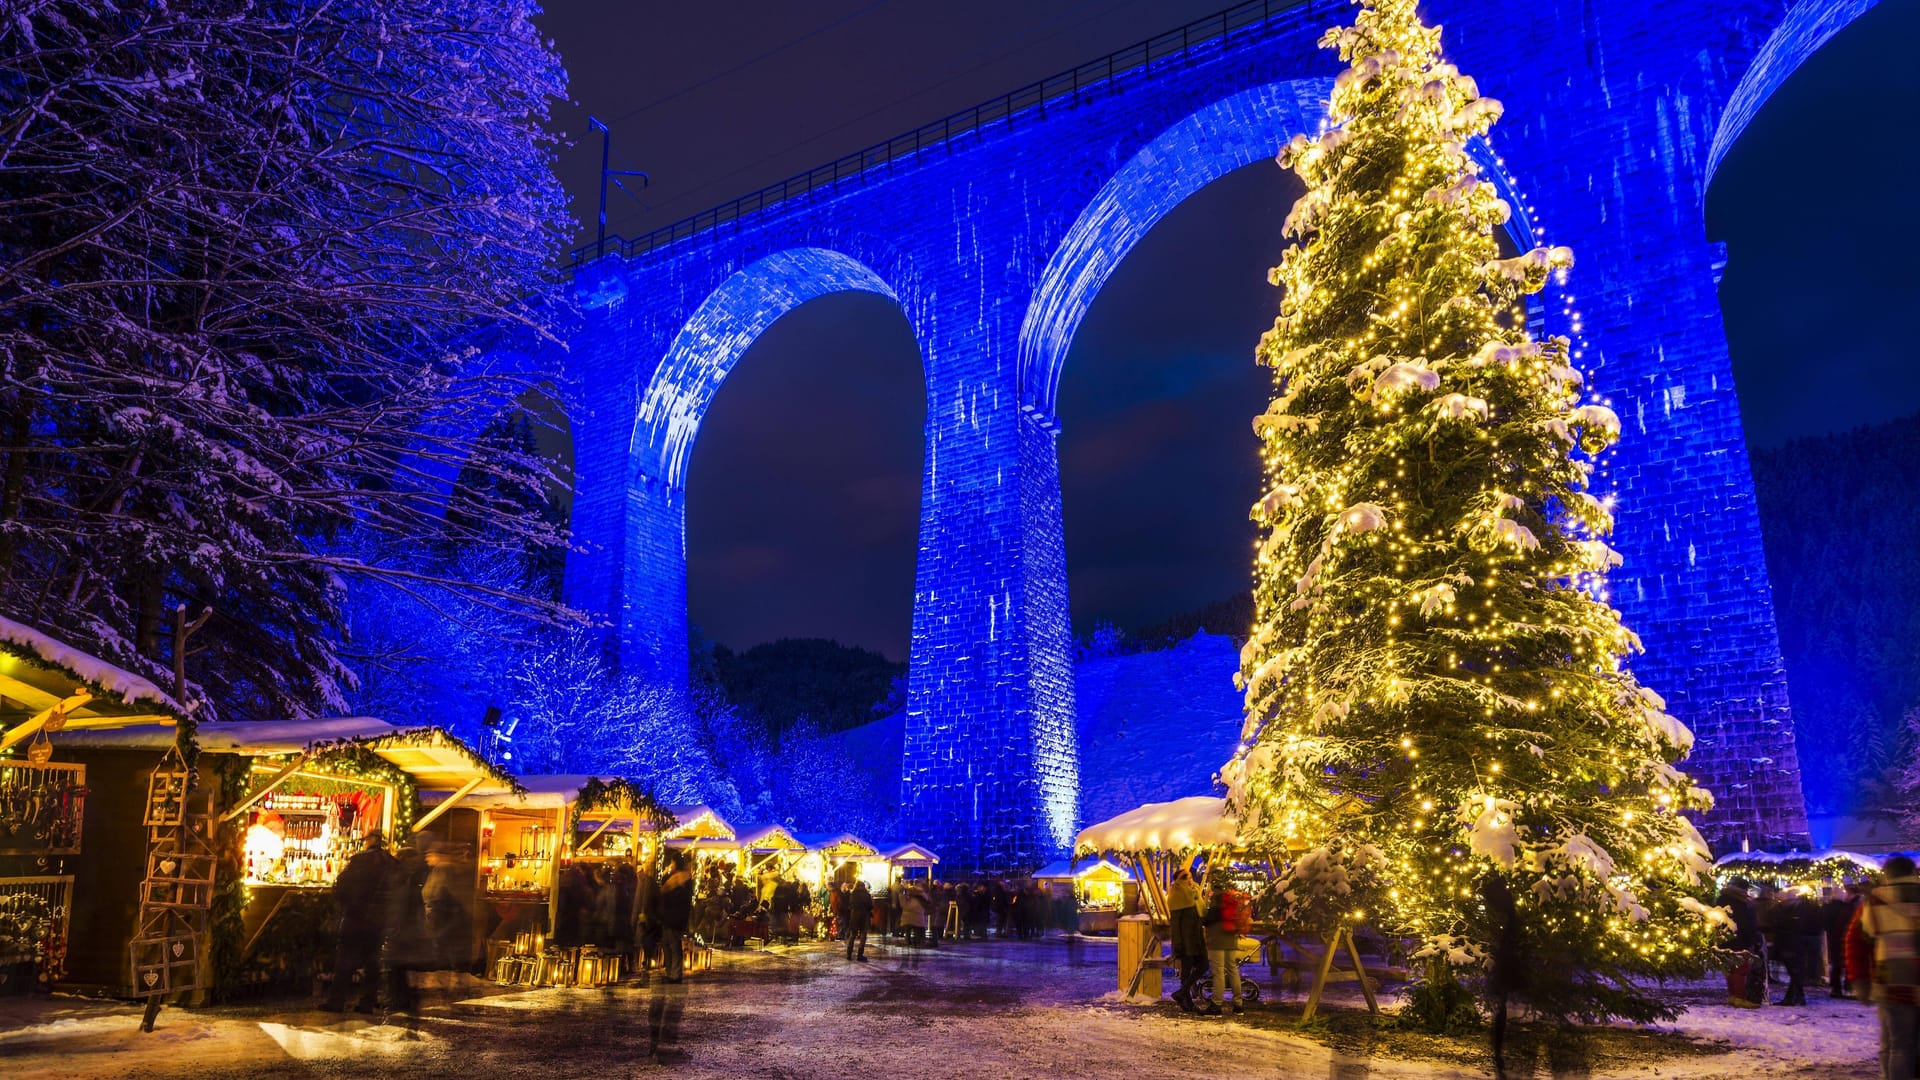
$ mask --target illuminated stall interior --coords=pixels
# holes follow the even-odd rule
[[[1070,888],[1082,911],[1121,911],[1126,905],[1128,886],[1135,880],[1128,871],[1108,859],[1101,858],[1077,867],[1072,862],[1063,860],[1043,868],[1034,875],[1035,881],[1052,889],[1063,885]]]
[[[714,859],[737,867],[741,863],[742,855],[735,828],[710,807],[703,805],[667,806],[667,811],[677,822],[665,831],[664,840],[666,847],[691,855],[698,861]]]
[[[787,828],[777,824],[770,824],[740,834],[735,843],[741,853],[747,872],[754,875],[770,870],[776,873],[785,873],[807,855],[807,845]]]
[[[791,869],[795,878],[810,888],[820,889],[829,881],[845,878],[849,873],[865,881],[871,891],[877,892],[886,888],[890,879],[890,866],[875,846],[849,833],[835,834],[795,834],[795,838],[806,844],[806,857],[797,860]]]

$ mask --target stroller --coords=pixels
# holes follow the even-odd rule
[[[1262,993],[1260,984],[1247,973],[1250,966],[1259,959],[1263,949],[1262,943],[1255,939],[1242,937],[1240,941],[1240,946],[1230,960],[1240,968],[1240,999],[1243,1004],[1256,1004],[1260,1002]],[[1212,972],[1210,964],[1199,976],[1194,987],[1194,1003],[1196,1007],[1204,1008],[1212,1003]]]

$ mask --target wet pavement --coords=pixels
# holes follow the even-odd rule
[[[61,998],[0,1000],[0,1076],[9,1077],[534,1077],[852,1077],[919,1078],[1307,1076],[1354,1080],[1376,1076],[1483,1076],[1477,1068],[1340,1051],[1291,1029],[1299,1001],[1259,1006],[1240,1018],[1192,1018],[1166,1004],[1132,1005],[1117,1000],[1112,942],[1057,940],[949,943],[937,951],[877,945],[866,964],[853,964],[827,945],[716,952],[715,967],[677,986],[633,984],[601,990],[513,990],[462,976],[428,989],[420,1018],[328,1014],[296,1002],[163,1012],[154,1034],[139,1034],[137,1006]],[[1695,1062],[1655,1064],[1664,1075],[1765,1075],[1765,1066],[1734,1052]]]

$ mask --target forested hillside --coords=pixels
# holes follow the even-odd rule
[[[1920,514],[1920,416],[1875,427],[1795,442],[1753,455],[1753,466],[1782,649],[1786,658],[1803,781],[1811,812],[1837,812],[1872,807],[1886,798],[1885,775],[1900,754],[1915,750],[1900,743],[1901,714],[1920,702]]]

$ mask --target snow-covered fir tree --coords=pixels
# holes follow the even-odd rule
[[[1323,38],[1348,65],[1334,83],[1327,131],[1294,139],[1279,159],[1307,185],[1285,227],[1294,240],[1272,278],[1285,289],[1281,312],[1257,355],[1275,374],[1271,407],[1255,421],[1268,486],[1251,514],[1263,532],[1256,556],[1256,622],[1241,659],[1247,718],[1241,749],[1222,772],[1246,832],[1279,853],[1368,864],[1383,856],[1377,909],[1355,897],[1351,915],[1418,938],[1444,969],[1471,974],[1488,956],[1479,890],[1497,874],[1518,898],[1526,952],[1570,981],[1535,990],[1534,1005],[1561,1016],[1656,1016],[1663,1007],[1635,989],[1640,976],[1701,968],[1721,914],[1703,907],[1710,852],[1683,812],[1710,807],[1710,796],[1676,768],[1693,736],[1624,665],[1640,644],[1604,599],[1604,575],[1621,560],[1605,541],[1613,522],[1607,501],[1588,493],[1594,458],[1619,436],[1616,415],[1588,395],[1565,338],[1530,339],[1523,300],[1571,265],[1571,252],[1553,246],[1502,259],[1494,234],[1510,211],[1466,151],[1498,119],[1502,107],[1441,57],[1439,29],[1422,26],[1413,0],[1364,0],[1354,23]]]
[[[8,8],[0,29],[0,369],[0,579],[10,613],[157,676],[168,669],[169,627],[178,606],[215,608],[189,667],[206,715],[277,717],[343,709],[352,677],[338,649],[343,585],[351,579],[458,588],[481,602],[551,621],[568,617],[558,604],[527,590],[477,588],[413,565],[369,563],[344,555],[332,542],[349,527],[419,541],[445,528],[450,482],[463,468],[488,475],[492,491],[544,492],[546,464],[507,445],[476,445],[474,435],[542,382],[541,372],[489,370],[486,345],[500,336],[536,346],[552,322],[548,267],[570,228],[545,123],[549,103],[564,96],[564,75],[528,0],[345,0],[341,2],[50,0]],[[498,497],[466,505],[456,521],[478,541],[527,552],[565,543],[553,523]]]

